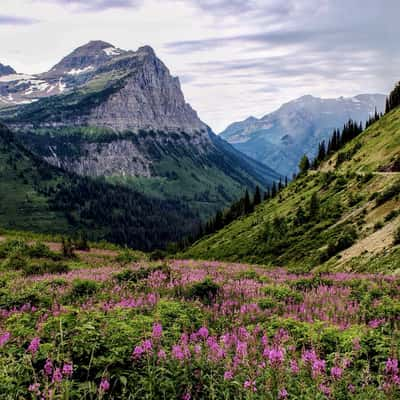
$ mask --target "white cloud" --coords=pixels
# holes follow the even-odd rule
[[[203,120],[218,132],[231,122],[251,115],[262,116],[284,102],[308,93],[319,96],[349,96],[364,92],[387,92],[400,77],[400,55],[398,47],[400,3],[396,0],[386,0],[384,4],[371,0],[257,0],[56,0],[1,0],[0,15],[8,15],[8,25],[0,25],[0,40],[2,44],[0,62],[11,65],[20,72],[35,73],[47,70],[73,49],[91,40],[105,40],[120,48],[135,49],[144,44],[150,44],[174,75],[183,76],[182,85],[186,98],[199,113]],[[37,22],[21,24],[16,19]]]

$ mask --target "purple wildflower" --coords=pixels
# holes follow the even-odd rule
[[[39,348],[40,344],[40,339],[39,337],[35,337],[31,342],[29,346],[28,347],[27,351],[30,352],[33,357],[37,352]]]

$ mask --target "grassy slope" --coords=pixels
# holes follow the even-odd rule
[[[399,215],[386,223],[383,219],[392,211],[400,208],[399,195],[380,205],[370,196],[374,193],[380,193],[400,180],[400,173],[380,173],[379,170],[394,161],[400,154],[400,108],[387,115],[340,151],[349,151],[361,145],[352,158],[335,168],[337,154],[325,162],[317,172],[311,172],[293,182],[274,200],[262,203],[253,214],[236,221],[215,234],[201,240],[190,248],[183,256],[197,258],[235,260],[283,265],[298,269],[320,269],[395,270],[400,268],[400,247],[392,245],[393,232],[400,224]],[[358,234],[357,243],[320,265],[320,257],[324,252],[329,242],[333,242],[352,227],[356,227]],[[294,218],[300,205],[305,210],[309,209],[310,197],[317,191],[320,201],[320,218],[301,225],[295,225]],[[285,233],[271,245],[268,241],[267,226],[276,216],[285,218],[287,224]],[[374,227],[377,222],[383,223],[383,227]]]

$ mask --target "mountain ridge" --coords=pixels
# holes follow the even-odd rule
[[[315,97],[311,95],[306,95],[284,104],[274,112],[267,114],[258,119],[253,117],[230,125],[219,135],[238,149],[251,157],[268,165],[284,175],[290,176],[297,171],[297,166],[303,154],[314,158],[318,143],[328,139],[334,129],[341,128],[350,119],[357,121],[366,121],[371,113],[384,111],[386,96],[378,94],[363,94],[347,98],[343,97],[326,99]]]

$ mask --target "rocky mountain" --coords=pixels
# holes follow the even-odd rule
[[[5,65],[4,65],[0,63],[0,77],[3,76],[7,75],[16,74],[16,72],[11,66]]]
[[[304,153],[313,158],[318,148],[318,143],[329,138],[333,130],[342,127],[350,118],[364,123],[376,109],[380,112],[384,111],[386,96],[379,94],[363,94],[351,98],[323,99],[308,95],[282,105],[278,110],[259,119],[251,117],[243,121],[234,123],[221,133],[221,136],[239,150],[251,157],[269,166],[284,175],[290,176],[297,171],[298,163]]]
[[[120,50],[105,42],[94,41],[75,50],[49,71],[33,78],[26,78],[21,75],[5,78],[0,88],[3,98],[30,104],[11,104],[0,111],[0,119],[18,133],[19,138],[28,148],[51,164],[81,175],[96,177],[105,177],[110,181],[123,183],[153,196],[170,199],[183,199],[190,202],[192,208],[204,215],[209,215],[217,208],[227,204],[243,192],[245,187],[253,188],[257,185],[265,186],[280,177],[275,171],[247,157],[216,136],[200,119],[184,98],[178,78],[172,76],[168,69],[149,46],[140,47],[136,52]]]

